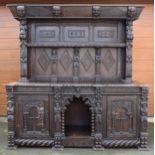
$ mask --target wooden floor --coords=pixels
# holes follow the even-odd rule
[[[153,75],[153,60],[154,62],[153,55],[154,50],[153,47],[154,47],[153,42],[153,4],[146,4],[144,10],[139,19],[140,20],[135,21],[134,28],[134,33],[133,56],[133,79],[140,82],[145,83],[149,85],[149,116],[153,115],[153,104],[154,106],[153,99],[154,86],[153,84],[154,80]],[[0,115],[6,115],[6,101],[5,84],[19,79],[19,38],[18,40],[19,34],[19,24],[13,17],[8,9],[4,6],[0,6]]]

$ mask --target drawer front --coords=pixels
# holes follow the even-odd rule
[[[20,95],[16,97],[16,120],[16,132],[17,130],[16,136],[19,138],[35,138],[42,137],[46,138],[49,137],[50,133],[49,126],[49,119],[50,121],[49,114],[49,100],[47,95]]]
[[[86,44],[90,42],[91,43],[102,43],[106,42],[117,43],[124,42],[124,35],[125,31],[124,31],[122,22],[118,20],[116,21],[110,21],[106,20],[102,21],[103,20],[97,21],[82,21],[75,20],[77,21],[65,21],[53,22],[31,23],[30,26],[30,42],[33,43],[46,43],[46,44],[54,42],[55,44],[57,41],[59,46],[62,43],[69,45],[68,44],[76,43],[78,46],[78,43],[84,43]]]
[[[138,123],[139,123],[137,115],[138,114],[139,102],[138,97],[134,95],[133,96],[129,96],[123,95],[125,96],[108,96],[107,99],[107,138],[119,138],[117,139],[127,138],[132,137],[130,138],[135,138],[137,137],[138,129]]]

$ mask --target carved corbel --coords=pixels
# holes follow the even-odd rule
[[[60,16],[62,12],[61,6],[57,5],[54,5],[52,9],[53,16]]]
[[[20,5],[16,7],[17,15],[20,17],[24,17],[26,14],[25,6],[24,5]]]
[[[102,12],[101,7],[102,6],[96,6],[98,5],[92,7],[92,16],[97,17],[99,17],[101,14],[101,10]]]
[[[135,20],[136,18],[137,12],[136,7],[132,6],[129,6],[127,10],[127,14],[128,20]]]

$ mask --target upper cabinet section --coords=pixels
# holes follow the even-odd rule
[[[51,22],[47,21],[37,22],[33,22],[33,21],[29,23],[29,32],[30,30],[29,37],[28,36],[30,45],[35,46],[40,46],[44,45],[45,46],[59,46],[63,45],[66,46],[96,46],[103,46],[104,44],[109,43],[109,46],[115,46],[114,42],[115,43],[124,43],[125,41],[125,29],[121,20],[116,20],[112,21],[108,20],[104,19],[106,20],[99,20],[95,21],[89,20],[64,20],[58,21],[52,20]],[[120,44],[121,47],[124,44]]]
[[[133,18],[133,20],[137,19],[139,16],[142,10],[143,6],[139,6],[117,5],[76,5],[78,4],[72,5],[50,5],[52,4],[47,5],[41,4],[41,5],[15,4],[10,4],[12,5],[8,5],[13,15],[16,19],[25,18],[117,18],[122,19]]]

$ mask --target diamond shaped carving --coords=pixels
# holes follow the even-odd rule
[[[61,56],[60,59],[60,63],[64,69],[64,70],[68,70],[69,67],[72,62],[72,59],[68,51],[65,49],[65,50]]]
[[[112,54],[110,49],[109,49],[105,52],[102,62],[105,67],[108,72],[114,64],[115,62],[115,60]]]
[[[39,55],[38,61],[41,67],[44,72],[46,71],[50,63],[50,58],[49,58],[47,53],[44,51],[42,53],[41,51],[40,57]]]
[[[84,55],[81,59],[81,63],[83,66],[86,72],[87,71],[88,71],[92,65],[94,61],[90,53],[89,52],[88,48]]]

